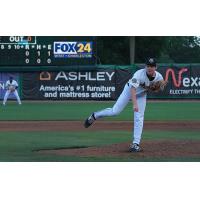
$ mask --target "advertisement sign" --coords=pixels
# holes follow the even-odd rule
[[[172,66],[174,67],[167,66],[163,67],[159,67],[158,70],[163,76],[164,80],[168,80],[168,84],[166,88],[163,92],[155,93],[151,93],[148,97],[155,98],[153,97],[170,98],[200,98],[200,66],[188,66],[181,65],[177,66]]]
[[[50,72],[44,71],[40,73],[23,73],[22,83],[23,87],[23,98],[26,99],[51,100],[116,100],[119,96],[128,80],[132,77],[134,72],[129,68],[119,67],[113,68],[99,68],[95,71],[68,71]],[[178,65],[168,66],[170,65],[159,66],[157,70],[161,73],[164,79],[168,81],[168,84],[164,91],[160,92],[148,92],[148,98],[153,99],[179,99],[200,98],[200,65],[182,65]]]
[[[60,71],[62,72],[54,73],[50,73],[49,72],[50,76],[49,80],[45,80],[40,76],[39,94],[40,98],[44,98],[47,99],[51,98],[60,99],[110,99],[114,98],[115,92],[115,84],[114,80],[115,72],[113,71],[107,72],[109,71],[103,72],[68,72]]]
[[[90,72],[67,72],[63,71],[57,72],[49,72],[45,71],[40,73],[24,73],[22,83],[23,81],[23,98],[26,99],[56,100],[115,100],[120,94],[126,82],[130,76],[130,72],[110,69],[101,70]]]

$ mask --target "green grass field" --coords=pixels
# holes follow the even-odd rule
[[[23,132],[5,131],[0,133],[0,161],[8,162],[19,161],[17,162],[26,161],[32,162],[45,161],[75,161],[88,161],[92,162],[99,161],[200,161],[200,158],[172,158],[174,159],[164,158],[156,159],[116,158],[108,156],[106,157],[86,157],[43,155],[38,153],[38,150],[45,149],[67,148],[77,146],[102,146],[111,144],[131,141],[132,133],[125,131],[108,131],[104,130],[102,135],[102,130],[91,132],[87,132],[87,128],[82,131],[64,132],[47,131]],[[19,106],[14,102],[8,102],[8,105],[1,107],[0,121],[21,120],[69,120],[73,121],[80,120],[84,120],[91,112],[112,106],[112,102],[64,102],[23,102],[23,106]],[[199,102],[148,102],[144,120],[177,120],[200,121],[200,109]],[[143,134],[143,140],[175,139],[184,140],[200,140],[200,131],[181,132],[167,131],[161,131],[163,132],[145,130]],[[107,118],[109,120],[132,121],[132,107],[130,103],[123,112],[119,116]]]
[[[84,157],[86,158],[64,156],[44,155],[38,153],[38,150],[54,149],[63,148],[80,147],[99,146],[103,146],[116,143],[127,142],[131,141],[131,136],[130,132],[112,131],[96,131],[92,133],[82,132],[36,132],[0,132],[0,160],[9,162],[16,161],[52,161],[50,162],[57,161],[117,161],[172,161],[175,159],[164,158],[156,159],[152,160],[152,158],[147,159],[125,158],[113,158],[108,155],[107,157],[101,157],[97,158],[93,157]],[[165,131],[161,133],[153,131],[144,131],[143,135],[143,139],[146,140],[175,139],[184,140],[190,139],[200,140],[200,136],[199,132],[194,131],[189,134],[186,132],[179,133],[171,131]],[[200,161],[200,159],[194,158],[185,158],[185,161],[196,161],[196,160]]]
[[[25,102],[22,106],[18,106],[15,102],[8,102],[8,105],[2,107],[1,111],[0,120],[68,120],[72,121],[79,120],[84,120],[88,115],[94,111],[100,110],[108,107],[112,107],[113,102],[55,102],[42,102],[44,103],[36,102]],[[146,108],[145,116],[145,120],[167,120],[171,121],[176,120],[200,120],[200,102],[148,102]],[[132,106],[130,102],[128,105],[120,115],[113,117],[107,118],[107,120],[121,120],[128,121],[132,120],[133,113],[132,112]]]

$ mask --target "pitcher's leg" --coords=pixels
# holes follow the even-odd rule
[[[94,111],[94,115],[95,119],[96,119],[109,116],[115,116],[119,114],[125,107],[128,103],[131,97],[130,88],[126,85],[124,88],[123,92],[121,94],[112,108],[108,108],[95,112]]]
[[[144,116],[145,109],[146,105],[146,95],[138,98],[137,99],[139,110],[139,112],[134,112],[134,122],[133,139],[133,143],[137,144],[139,145],[140,143],[143,130]]]
[[[7,90],[4,97],[3,104],[4,106],[6,104],[8,96],[9,96],[10,92],[11,91]]]
[[[140,143],[142,133],[143,129],[144,114],[143,114],[139,112],[134,112],[134,128],[133,139],[133,143],[135,143],[139,145]]]
[[[125,85],[123,92],[121,94],[116,102],[112,108],[107,108],[93,113],[85,120],[84,127],[87,128],[92,125],[95,120],[99,118],[110,116],[114,116],[119,114],[125,107],[129,101],[131,97],[130,87],[129,89],[128,85]]]

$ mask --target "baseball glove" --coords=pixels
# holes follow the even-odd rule
[[[158,81],[149,86],[149,89],[154,92],[156,92],[163,91],[165,88],[168,82],[169,81],[160,80],[162,81]]]
[[[14,86],[10,86],[9,88],[10,92],[14,92],[15,91],[15,87]]]

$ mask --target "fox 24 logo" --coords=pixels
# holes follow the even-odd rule
[[[57,58],[91,58],[92,56],[92,51],[93,53],[92,46],[92,42],[83,42],[67,41],[63,42],[63,41],[61,42],[54,42],[54,57]]]

